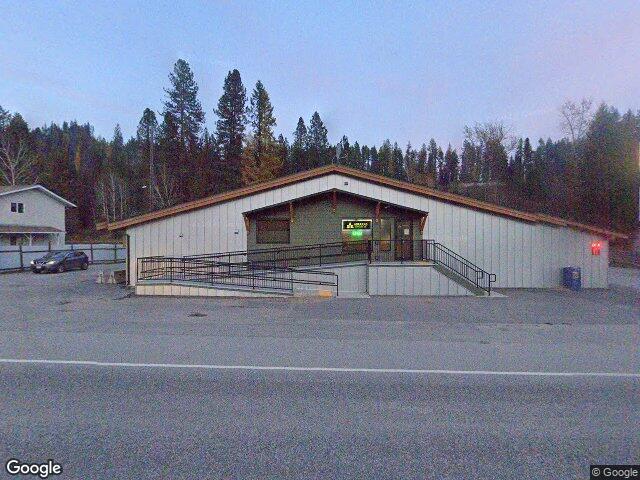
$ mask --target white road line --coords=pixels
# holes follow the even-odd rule
[[[242,365],[181,364],[153,363],[109,362],[78,360],[23,359],[0,358],[0,364],[41,364],[64,365],[108,367],[195,369],[214,370],[280,371],[309,372],[369,373],[425,374],[473,375],[480,376],[525,376],[548,377],[607,377],[640,378],[640,373],[614,372],[557,372],[535,371],[505,371],[471,370],[423,369],[375,368],[339,367],[314,367],[280,366]]]

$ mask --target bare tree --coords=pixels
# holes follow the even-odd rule
[[[34,180],[33,170],[34,164],[34,156],[30,150],[23,129],[26,129],[26,125],[18,114],[14,115],[11,114],[0,106],[0,180],[5,183],[12,185],[28,183]]]
[[[473,127],[465,126],[464,131],[465,139],[469,141],[472,145],[482,148],[490,143],[501,144],[507,153],[515,149],[518,140],[511,134],[511,130],[501,120],[496,122],[476,123]]]
[[[34,157],[23,139],[17,140],[10,138],[10,135],[0,135],[0,177],[5,184],[14,185],[28,183],[34,180],[33,172],[34,162]]]
[[[579,103],[569,100],[566,101],[559,109],[561,116],[561,126],[563,130],[570,138],[574,144],[585,136],[590,122],[593,116],[592,109],[593,104],[592,99],[583,98]]]
[[[589,124],[593,117],[591,99],[584,98],[578,103],[568,100],[559,108],[561,116],[561,126],[565,133],[570,137],[571,143],[571,155],[568,162],[565,173],[565,179],[567,186],[567,197],[566,202],[568,211],[575,216],[580,209],[580,204],[578,196],[580,181],[580,177],[578,155],[578,144],[585,137]]]
[[[129,195],[129,189],[126,180],[115,172],[111,170],[104,173],[98,181],[96,185],[96,203],[99,207],[101,217],[110,222],[125,218],[131,214],[128,203]]]
[[[177,184],[166,163],[162,162],[157,168],[155,175],[154,174],[155,181],[153,185],[157,203],[162,208],[164,208],[175,204],[177,200]]]
[[[476,123],[473,127],[465,126],[464,129],[465,140],[478,151],[479,163],[478,168],[481,179],[485,182],[491,180],[503,180],[506,174],[508,162],[508,154],[516,148],[517,140],[511,133],[509,128],[501,121],[489,122],[481,124]]]

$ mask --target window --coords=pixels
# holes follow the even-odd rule
[[[392,219],[388,218],[380,218],[380,251],[390,251],[391,247],[392,231]]]
[[[11,205],[11,212],[16,213],[24,213],[24,207],[23,203],[18,203],[12,202]]]
[[[10,245],[14,246],[17,245],[17,236],[13,235],[11,235],[10,238]]]
[[[265,219],[256,221],[256,244],[286,244],[290,242],[290,219]]]
[[[23,203],[18,203],[18,213],[24,213],[24,207]]]

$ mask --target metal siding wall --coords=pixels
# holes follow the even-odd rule
[[[132,255],[131,278],[135,280],[135,259],[141,256],[160,255],[176,256],[246,249],[247,236],[242,213],[251,210],[330,190],[334,188],[367,197],[429,212],[423,238],[435,239],[489,272],[497,273],[497,287],[549,287],[560,285],[560,267],[575,264],[583,268],[583,284],[588,287],[606,287],[608,279],[608,243],[592,235],[565,228],[558,228],[542,224],[533,224],[478,211],[410,193],[401,192],[360,180],[336,174],[331,174],[229,202],[155,221],[128,229],[133,244]],[[598,240],[602,243],[602,255],[596,258],[590,254],[590,243]],[[445,293],[450,287],[446,281],[434,277],[432,281]],[[385,278],[384,282],[394,284],[394,278]]]
[[[468,296],[473,294],[431,267],[420,266],[370,265],[369,270],[369,294],[373,296],[388,296],[392,295],[413,296],[425,295],[430,296],[440,295],[451,296]]]

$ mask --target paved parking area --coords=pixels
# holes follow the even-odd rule
[[[93,267],[87,272],[75,271],[62,274],[38,275],[24,273],[0,275],[0,309],[5,313],[4,318],[59,326],[76,324],[86,326],[101,320],[112,320],[113,327],[126,328],[127,324],[166,320],[182,321],[191,318],[204,318],[198,324],[223,320],[229,323],[254,321],[298,324],[310,321],[353,322],[354,326],[379,322],[390,324],[401,322],[405,324],[461,324],[600,325],[637,325],[640,318],[640,270],[612,269],[611,280],[615,282],[609,290],[586,290],[575,292],[562,289],[548,290],[500,290],[506,298],[446,297],[380,297],[367,299],[311,298],[271,299],[134,297],[128,289],[119,286],[96,284],[97,268]]]
[[[109,361],[130,356],[137,361],[185,361],[235,363],[333,366],[342,364],[372,367],[424,368],[424,351],[428,347],[429,368],[578,369],[589,367],[601,371],[639,371],[640,293],[630,282],[621,281],[607,290],[503,290],[504,298],[449,297],[410,298],[406,297],[380,297],[368,299],[314,298],[273,299],[136,297],[125,287],[95,284],[96,269],[53,275],[13,274],[0,276],[0,323],[2,356],[48,355],[52,358],[85,358]],[[638,272],[624,272],[627,277]]]
[[[123,287],[95,284],[96,269],[58,275],[0,274],[0,460],[15,458],[43,461],[50,457],[63,464],[67,478],[200,478],[205,471],[208,478],[587,478],[590,463],[638,463],[640,407],[639,292],[633,282],[635,272],[621,272],[615,286],[605,291],[504,291],[506,298],[241,299],[133,297]]]

